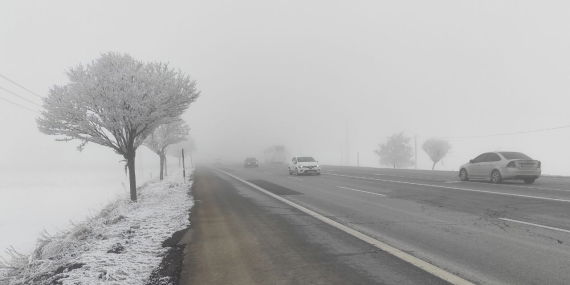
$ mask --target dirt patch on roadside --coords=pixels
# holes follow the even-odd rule
[[[250,182],[265,189],[266,190],[273,193],[274,194],[282,196],[287,195],[301,195],[302,193],[284,187],[264,180],[248,180],[248,182]]]

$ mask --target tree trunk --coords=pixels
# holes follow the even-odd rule
[[[394,161],[393,163],[393,167],[395,170],[396,166],[396,163]]]
[[[162,153],[159,154],[160,160],[160,172],[159,170],[160,176],[160,180],[163,180],[164,176],[164,167],[165,157],[164,159],[165,155]]]
[[[432,169],[433,171],[437,162],[433,162]]]
[[[129,174],[130,194],[131,201],[135,202],[137,201],[136,184],[135,162],[135,156],[136,152],[134,151],[129,151],[126,158],[127,162],[127,166]]]
[[[167,158],[165,154],[164,157],[164,176],[168,176],[168,170],[167,172],[168,167],[167,162]]]

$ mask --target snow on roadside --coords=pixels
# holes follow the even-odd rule
[[[175,232],[187,228],[189,224],[189,210],[193,204],[189,191],[191,183],[183,182],[182,178],[174,179],[151,182],[140,188],[137,203],[132,203],[127,200],[119,200],[103,209],[100,214],[82,223],[74,225],[70,230],[53,236],[43,236],[34,252],[27,260],[26,264],[14,260],[4,265],[12,265],[12,269],[0,271],[0,283],[13,285],[28,284],[145,284],[153,270],[157,268],[168,248],[162,248],[162,242],[172,236]]]

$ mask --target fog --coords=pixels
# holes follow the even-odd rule
[[[265,148],[277,144],[285,145],[291,154],[312,155],[324,164],[355,164],[358,152],[361,165],[380,166],[374,151],[390,134],[402,132],[418,141],[418,168],[430,168],[432,163],[420,147],[423,141],[432,137],[448,138],[453,148],[438,169],[456,170],[459,165],[483,151],[498,150],[522,151],[543,162],[543,172],[553,174],[570,174],[566,166],[570,151],[567,146],[570,136],[568,128],[514,135],[488,136],[495,134],[527,131],[569,125],[567,99],[570,83],[570,16],[567,2],[501,1],[249,1],[98,1],[94,2],[60,1],[3,1],[0,11],[2,44],[0,56],[0,73],[45,97],[51,85],[67,83],[65,71],[74,65],[90,62],[106,51],[127,53],[140,60],[168,62],[196,79],[202,94],[185,115],[198,149],[194,156],[200,161],[240,162],[247,156],[261,156]],[[122,158],[105,148],[89,144],[84,152],[76,152],[77,142],[55,142],[53,138],[39,133],[34,120],[37,114],[2,101],[0,105],[2,136],[0,143],[0,174],[15,170],[70,168],[88,170],[95,167],[115,167]],[[34,96],[0,78],[0,85],[38,102]],[[37,108],[0,90],[0,96],[33,108]]]

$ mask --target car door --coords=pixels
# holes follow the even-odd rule
[[[470,161],[468,169],[468,173],[470,177],[475,177],[480,178],[484,176],[485,176],[485,168],[484,164],[485,164],[488,153],[484,153]]]
[[[485,161],[482,165],[482,175],[485,177],[490,177],[491,171],[497,167],[497,163],[502,160],[501,159],[501,158],[498,154],[494,153],[488,153],[485,157]]]

